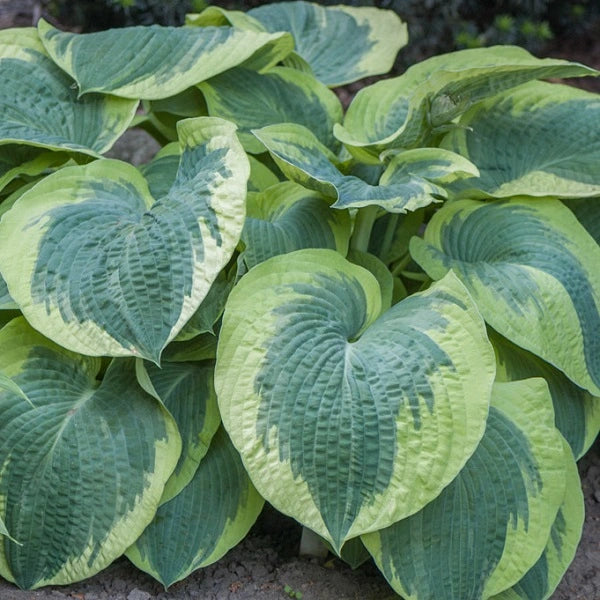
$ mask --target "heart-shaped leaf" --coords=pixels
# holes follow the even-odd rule
[[[429,222],[424,239],[413,237],[410,246],[411,254],[433,279],[439,279],[452,269],[469,290],[486,321],[503,336],[560,369],[576,384],[600,397],[600,277],[597,266],[600,262],[600,248],[561,201],[548,199],[483,202],[465,200],[453,202],[444,206]]]
[[[416,600],[482,600],[514,584],[534,565],[544,548],[565,493],[565,456],[561,437],[555,427],[547,386],[541,378],[495,385],[485,433],[478,447],[454,481],[421,511],[381,531],[363,536],[363,542],[394,589],[405,598]]]
[[[33,326],[58,343],[75,351],[90,355],[137,356],[158,362],[163,348],[173,339],[199,306],[220,271],[229,260],[238,242],[244,221],[246,186],[249,170],[248,161],[235,135],[235,125],[215,118],[203,117],[181,121],[178,126],[182,150],[177,176],[166,195],[156,199],[150,195],[146,182],[137,169],[121,161],[101,160],[85,166],[69,167],[49,176],[22,196],[4,216],[0,224],[0,270],[7,283],[10,294]]]
[[[40,41],[34,28],[0,30],[0,104],[2,115],[0,122],[0,144],[22,144],[54,150],[65,150],[96,156],[108,150],[128,126],[134,116],[139,101],[92,94],[84,99],[78,99],[72,80],[52,62]],[[35,157],[30,153],[29,160],[35,160],[36,170],[41,162],[49,160],[45,154]]]
[[[0,515],[9,531],[22,546],[0,538],[0,575],[25,589],[54,584],[65,584],[89,577],[115,560],[141,533],[154,516],[166,482],[175,466],[181,450],[181,441],[174,421],[161,403],[143,391],[136,382],[134,361],[128,358],[113,361],[100,383],[97,378],[101,363],[100,359],[76,355],[54,344],[29,327],[22,317],[12,321],[0,331],[0,371],[10,378],[22,393],[0,387]]]
[[[200,464],[193,479],[176,497],[159,508],[155,519],[125,554],[137,567],[151,575],[166,587],[188,576],[191,572],[215,562],[246,535],[261,511],[264,501],[256,491],[243,467],[239,455],[231,443],[224,429],[220,428],[214,436],[207,454]]]
[[[306,63],[317,79],[331,87],[339,86],[368,76],[386,73],[392,68],[397,53],[408,41],[407,28],[395,12],[368,7],[356,7],[344,6],[324,7],[311,2],[297,1],[271,4],[252,9],[247,13],[269,32],[290,31],[295,41],[296,60]]]
[[[574,198],[600,196],[600,175],[597,168],[600,157],[600,101],[599,96],[573,87],[540,82],[533,82],[479,104],[460,118],[460,126],[447,135],[442,142],[444,147],[467,157],[478,165],[481,176],[457,183],[452,187],[465,197],[473,198],[525,196]]]
[[[52,59],[78,83],[80,95],[95,92],[109,93],[126,98],[141,98],[152,100],[170,97],[202,81],[238,65],[250,58],[254,53],[269,45],[275,46],[273,64],[293,50],[293,40],[289,34],[256,32],[220,27],[164,27],[156,25],[120,28],[86,34],[76,34],[57,30],[42,19],[37,26],[41,40]]]
[[[274,507],[292,516],[323,537],[339,552],[345,540],[366,532],[376,530],[420,509],[453,479],[473,451],[483,433],[494,372],[493,354],[479,315],[465,289],[453,275],[424,293],[413,295],[381,315],[381,295],[377,281],[367,270],[352,264],[333,250],[300,250],[261,262],[242,278],[229,297],[220,334],[215,384],[223,421],[257,489]]]

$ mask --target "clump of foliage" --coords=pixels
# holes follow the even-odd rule
[[[0,32],[0,93],[4,116],[0,124],[0,489],[0,575],[26,589],[88,578],[123,554],[167,586],[217,559],[246,535],[266,500],[324,538],[334,552],[355,566],[371,555],[395,591],[407,598],[457,600],[548,599],[575,553],[584,516],[576,463],[600,430],[600,172],[599,96],[539,79],[596,75],[594,69],[560,60],[538,59],[516,46],[465,50],[432,58],[358,92],[346,113],[330,88],[389,70],[406,39],[406,26],[391,11],[293,2],[256,8],[248,13],[213,8],[188,16],[188,27],[136,27],[82,35],[61,32],[42,21],[37,28]],[[127,128],[144,127],[164,145],[155,158],[140,168],[103,156]]]

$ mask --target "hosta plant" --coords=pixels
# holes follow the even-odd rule
[[[331,550],[355,566],[370,555],[398,595],[416,600],[543,600],[550,596],[573,557],[582,526],[584,508],[575,461],[587,451],[600,427],[600,97],[547,79],[597,75],[584,65],[535,57],[516,47],[492,47],[437,56],[361,89],[345,112],[332,88],[389,70],[406,39],[406,27],[391,11],[288,2],[236,13],[215,7],[189,16],[185,28],[136,27],[84,35],[62,32],[41,20],[37,28],[0,31],[0,550],[0,576],[23,588],[75,582],[98,572],[122,554],[167,586],[219,558],[245,536],[266,501],[320,536]],[[104,156],[129,127],[143,127],[163,145],[152,161],[139,167]]]

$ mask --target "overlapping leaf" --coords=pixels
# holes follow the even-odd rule
[[[220,424],[220,420],[213,383],[214,361],[198,362],[165,362],[161,367],[145,362],[142,368],[138,368],[138,378],[145,388],[148,383],[151,387],[147,390],[158,396],[175,420],[182,439],[182,451],[175,469],[166,484],[161,503],[167,502],[183,490],[192,479],[201,461],[207,452],[211,441]]]
[[[598,74],[594,69],[578,64],[556,59],[537,59],[522,48],[507,46],[498,46],[458,51],[430,58],[411,67],[401,76],[376,83],[360,90],[347,111],[343,126],[336,126],[334,135],[357,153],[376,156],[387,147],[410,148],[423,143],[435,131],[446,126],[455,118],[481,100],[534,79],[557,77],[571,77]]]
[[[581,389],[572,382],[560,371],[536,356],[513,344],[495,332],[490,332],[490,337],[497,356],[497,381],[510,381],[533,377],[543,377],[548,384],[555,414],[555,424],[568,443],[576,459],[581,458],[594,441],[600,431],[600,399]]]
[[[455,480],[421,511],[381,531],[363,536],[363,541],[393,588],[408,600],[481,600],[512,586],[533,566],[543,551],[565,493],[565,457],[560,434],[555,428],[547,386],[541,378],[495,385],[485,433],[478,447]]]
[[[77,92],[73,87],[73,81],[50,60],[34,28],[0,30],[0,111],[2,115],[0,122],[0,144],[11,144],[14,152],[14,143],[53,150],[71,151],[95,156],[106,151],[126,129],[134,116],[138,101],[92,94],[82,99],[77,99]],[[15,169],[39,172],[44,163],[54,163],[47,154],[36,154],[31,150],[19,149],[20,160],[26,158],[27,165],[16,165],[13,157],[9,156],[0,162],[1,173],[5,179]]]
[[[202,81],[240,64],[265,47],[270,47],[270,63],[275,64],[293,49],[293,40],[289,34],[256,32],[220,27],[162,27],[157,25],[121,28],[86,34],[76,34],[58,31],[43,20],[37,25],[41,40],[52,59],[78,83],[80,95],[92,92],[103,92],[126,98],[141,98],[152,100],[170,97]]]
[[[311,131],[301,125],[291,124],[267,126],[253,132],[269,151],[282,172],[293,181],[335,199],[334,208],[359,208],[376,204],[391,212],[401,212],[412,211],[447,197],[447,191],[436,182],[477,174],[476,167],[460,156],[438,149],[427,149],[419,152],[418,156],[407,156],[408,152],[393,156],[379,180],[379,185],[372,185],[356,175],[345,175],[338,169],[339,163],[333,153],[320,142]]]
[[[586,230],[594,239],[600,246],[600,202],[596,199],[592,199],[588,200],[584,199],[577,200],[566,203],[575,215],[578,220]]]
[[[412,238],[410,248],[414,258],[434,280],[442,277],[450,268],[456,273],[470,291],[486,321],[503,336],[560,369],[576,384],[596,396],[600,396],[600,278],[597,267],[600,262],[600,248],[561,201],[549,199],[525,200],[482,202],[464,200],[445,205],[431,220],[426,230],[424,239]]]
[[[290,68],[276,67],[263,74],[242,67],[225,72],[199,85],[206,99],[210,115],[221,117],[238,124],[240,140],[247,151],[258,154],[264,152],[265,148],[255,136],[250,133],[251,130],[273,124],[284,123],[298,123],[310,129],[323,144],[335,150],[339,145],[332,132],[334,124],[342,121],[342,106],[336,95],[325,86],[309,75]]]
[[[216,561],[245,536],[261,511],[264,501],[256,491],[243,467],[239,455],[231,443],[224,429],[220,428],[214,437],[207,454],[200,464],[192,481],[174,498],[160,507],[154,520],[135,543],[126,552],[127,557],[140,569],[147,572],[167,587],[184,578],[193,571]]]
[[[348,249],[351,225],[349,216],[346,211],[336,211],[331,209],[327,200],[320,195],[291,182],[282,182],[260,193],[249,194],[247,201],[247,217],[241,239],[245,246],[242,257],[247,267],[251,268],[273,256],[304,248],[331,248],[345,255]]]
[[[294,64],[311,71],[317,79],[332,87],[342,85],[368,76],[387,73],[393,65],[397,53],[408,41],[407,28],[395,12],[367,7],[352,7],[346,6],[324,7],[311,2],[298,1],[294,2],[280,2],[252,9],[247,13],[269,32],[290,31],[295,39]]]
[[[73,354],[45,339],[20,318],[13,321],[0,330],[0,371],[12,379],[22,393],[0,388],[0,517],[20,546],[0,538],[0,575],[24,588],[70,583],[90,576],[110,564],[137,538],[154,516],[166,482],[177,462],[182,445],[174,421],[162,405],[137,385],[133,359],[114,360],[100,384],[97,380],[101,360]]]
[[[412,296],[381,315],[381,297],[376,279],[367,270],[352,264],[332,250],[300,250],[262,262],[242,278],[229,297],[220,334],[215,384],[223,421],[258,491],[276,508],[292,516],[332,543],[338,552],[346,539],[383,527],[420,509],[451,481],[473,451],[483,433],[494,370],[492,351],[479,316],[463,286],[452,275],[426,292]]]
[[[8,291],[6,283],[0,274],[0,310],[13,310],[17,308],[16,304],[11,297]]]
[[[53,167],[59,166],[69,160],[69,155],[65,153],[55,151],[47,150],[33,146],[24,146],[13,144],[0,145],[0,191],[16,178],[24,176],[36,176]]]
[[[564,499],[551,530],[548,541],[543,553],[533,567],[513,587],[493,596],[491,600],[547,600],[551,596],[574,557],[580,538],[585,515],[583,495],[576,463],[569,448],[565,442],[565,460],[566,482]]]
[[[227,298],[236,280],[237,271],[236,267],[229,269],[226,268],[219,273],[213,282],[207,294],[198,308],[181,330],[175,339],[178,342],[188,340],[205,333],[215,334],[215,325],[222,315]]]
[[[4,216],[0,225],[0,270],[8,285],[9,292],[33,326],[65,347],[90,355],[139,356],[158,362],[162,349],[172,340],[198,307],[220,271],[230,259],[243,228],[248,162],[231,123],[209,117],[180,121],[179,130],[183,149],[176,178],[166,195],[156,199],[150,195],[146,181],[134,167],[114,160],[97,161],[86,166],[66,168],[48,177],[22,196]]]
[[[542,197],[552,196],[566,198],[591,197],[600,195],[600,175],[597,168],[600,157],[600,96],[573,87],[540,82],[532,82],[479,104],[460,118],[460,125],[444,138],[442,145],[467,157],[479,166],[480,176],[455,185],[468,198],[489,197],[504,198],[519,195]]]

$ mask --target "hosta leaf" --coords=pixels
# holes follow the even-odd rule
[[[177,362],[183,362],[213,360],[216,359],[217,340],[214,335],[206,333],[197,336],[189,340],[178,342],[173,342],[167,346],[163,355],[164,361]]]
[[[547,387],[541,378],[495,385],[485,433],[478,447],[454,481],[421,511],[381,531],[363,536],[363,542],[394,589],[408,600],[480,600],[512,585],[523,576],[541,555],[565,493],[565,459],[561,438],[554,425]]]
[[[226,268],[218,274],[206,296],[198,308],[181,330],[175,340],[176,342],[184,341],[205,333],[215,334],[215,325],[223,312],[227,298],[236,280],[237,271],[235,267],[229,270]]]
[[[242,278],[229,297],[220,334],[215,384],[223,421],[258,491],[273,505],[327,539],[338,553],[344,541],[365,532],[376,530],[420,509],[454,478],[479,441],[483,431],[494,369],[492,352],[479,315],[462,285],[452,275],[426,292],[414,295],[382,314],[378,281],[366,270],[349,262],[333,250],[301,250],[262,262]]]
[[[382,302],[382,310],[387,310],[392,304],[394,284],[392,275],[383,262],[375,256],[369,253],[359,251],[355,249],[350,249],[347,256],[349,261],[364,268],[373,274],[379,284]]]
[[[577,466],[569,447],[565,442],[565,459],[566,481],[564,499],[551,530],[548,541],[543,553],[533,567],[526,573],[522,579],[511,588],[493,596],[491,600],[547,600],[551,596],[574,557],[581,535],[584,518],[584,501]]]
[[[316,78],[331,87],[342,85],[368,76],[386,73],[392,68],[397,53],[408,41],[407,28],[395,12],[368,7],[353,7],[345,6],[325,7],[302,1],[290,2],[280,2],[251,9],[247,14],[260,22],[266,30],[271,32],[288,31],[294,36],[296,54],[309,65]]]
[[[195,26],[230,26],[246,30],[259,31],[264,31],[264,28],[259,21],[250,16],[246,12],[234,10],[229,10],[216,6],[209,6],[200,13],[194,13],[186,14],[185,19],[185,24]]]
[[[166,362],[159,368],[151,363],[143,362],[143,372],[152,387],[152,391],[158,396],[175,420],[182,439],[182,451],[174,471],[165,486],[161,502],[166,502],[178,494],[191,481],[201,461],[207,452],[212,438],[220,425],[220,421],[213,381],[214,362]]]
[[[334,123],[342,121],[342,106],[336,95],[324,85],[309,75],[290,68],[276,67],[263,74],[241,67],[219,74],[199,86],[205,97],[210,115],[221,117],[238,124],[240,140],[248,152],[259,154],[265,151],[264,145],[249,131],[269,125],[288,122],[301,124],[310,129],[323,144],[335,150],[339,145],[332,132]]]
[[[141,165],[139,169],[146,180],[150,194],[155,198],[163,197],[168,194],[176,179],[181,159],[181,145],[176,142],[172,142],[161,148],[150,162],[144,165]]]
[[[455,187],[468,198],[487,197],[503,198],[520,195],[539,197],[551,196],[568,198],[596,196],[600,194],[600,175],[597,168],[600,157],[600,99],[597,95],[572,87],[540,82],[533,82],[479,104],[461,118],[460,125],[443,139],[443,146],[464,155],[477,164],[480,170],[480,177],[457,183]]]
[[[248,183],[248,191],[262,191],[280,182],[276,174],[271,171],[268,167],[249,154],[250,170],[250,177]]]
[[[65,584],[91,576],[115,560],[140,534],[153,517],[167,480],[176,464],[181,448],[181,442],[173,419],[159,402],[143,391],[136,383],[134,361],[129,358],[113,361],[100,384],[97,380],[101,360],[71,353],[42,337],[21,318],[12,321],[0,331],[0,370],[12,380],[29,400],[10,390],[0,389],[0,515],[11,533],[23,546],[0,540],[0,574],[23,588],[34,588],[44,585]]]
[[[249,269],[273,256],[304,248],[331,248],[345,255],[348,249],[351,225],[347,211],[336,211],[331,209],[327,200],[320,195],[291,182],[282,182],[260,193],[249,194],[247,201],[247,217],[241,238],[246,246],[242,256]]]
[[[18,308],[16,304],[10,295],[5,281],[0,274],[0,310],[13,310]]]
[[[505,337],[557,367],[579,386],[599,397],[600,393],[600,282],[597,266],[600,262],[600,249],[572,214],[560,201],[549,199],[526,200],[483,202],[464,200],[445,205],[431,220],[426,230],[424,239],[412,238],[410,247],[412,256],[434,280],[442,277],[451,268],[463,281],[489,325]]]
[[[369,243],[369,252],[375,254],[386,264],[403,259],[408,255],[409,242],[412,237],[418,233],[423,224],[425,216],[423,209],[401,215],[386,212],[375,221]]]
[[[240,64],[267,45],[274,45],[283,56],[293,49],[293,42],[289,34],[279,33],[270,34],[219,27],[164,27],[156,25],[121,28],[86,34],[77,34],[59,31],[40,19],[38,30],[43,43],[53,60],[77,82],[80,95],[95,92],[110,93],[120,97],[153,100],[170,97],[202,81]]]
[[[261,511],[264,501],[255,490],[246,473],[239,456],[222,427],[214,437],[206,456],[200,464],[192,481],[181,493],[158,509],[156,517],[133,546],[127,550],[126,555],[137,567],[151,575],[167,587],[184,578],[193,571],[216,561],[245,536]]]
[[[596,199],[581,199],[565,203],[575,215],[578,220],[600,246],[600,202]]]
[[[33,146],[29,146],[13,144],[0,145],[0,191],[12,181],[18,177],[27,176],[35,176],[39,175],[53,167],[57,167],[66,162],[70,159],[69,155],[65,153],[47,150]]]
[[[598,74],[595,70],[579,64],[556,59],[537,59],[522,48],[510,46],[497,46],[464,50],[432,57],[413,66],[398,77],[378,82],[359,91],[347,111],[343,126],[336,126],[334,133],[339,140],[353,148],[355,152],[377,155],[386,148],[410,148],[424,143],[434,130],[447,126],[451,121],[481,100],[534,79],[557,77],[570,77]]]
[[[10,540],[14,542],[17,542],[10,535],[4,523],[0,517],[0,536],[4,536],[8,538]]]
[[[156,199],[150,195],[146,181],[134,167],[120,161],[104,160],[79,167],[69,167],[47,177],[19,199],[0,222],[0,268],[10,293],[32,325],[65,347],[90,355],[137,356],[158,362],[163,347],[173,339],[199,306],[219,272],[231,258],[243,226],[246,188],[249,169],[245,154],[235,136],[234,125],[218,119],[204,117],[181,121],[178,127],[183,150],[176,179],[166,195]]]
[[[438,199],[446,197],[446,190],[418,174],[402,173],[394,159],[383,173],[380,180],[381,185],[372,185],[354,175],[345,175],[336,167],[337,159],[315,136],[311,131],[300,125],[294,124],[269,125],[252,132],[266,146],[278,166],[288,178],[308,188],[335,199],[334,208],[357,208],[373,205],[381,206],[390,212],[402,212],[411,211],[430,204]]]
[[[73,81],[51,61],[33,28],[0,30],[0,108],[2,115],[0,122],[0,144],[22,144],[54,150],[66,150],[95,156],[108,150],[128,126],[134,116],[138,101],[92,94],[83,99],[77,99],[77,91],[73,89]],[[29,162],[33,160],[39,173],[39,165],[50,160],[44,153],[35,157],[31,151],[19,150],[20,158]],[[30,162],[26,169],[34,168]]]
[[[391,151],[386,155],[390,158],[389,165],[382,178],[382,183],[398,181],[404,178],[409,179],[411,174],[416,174],[429,181],[440,184],[448,184],[458,179],[474,177],[480,175],[477,166],[459,154],[440,148],[419,148],[405,151]]]
[[[489,336],[497,355],[497,380],[504,381],[518,380],[530,377],[543,377],[548,384],[554,409],[556,426],[570,445],[571,450],[577,460],[582,457],[594,441],[600,429],[600,399],[581,389],[572,382],[560,371],[538,357],[513,344],[495,332],[490,331]]]
[[[356,569],[369,560],[371,557],[364,545],[360,537],[357,537],[347,541],[342,548],[340,558],[349,565],[352,569]]]

